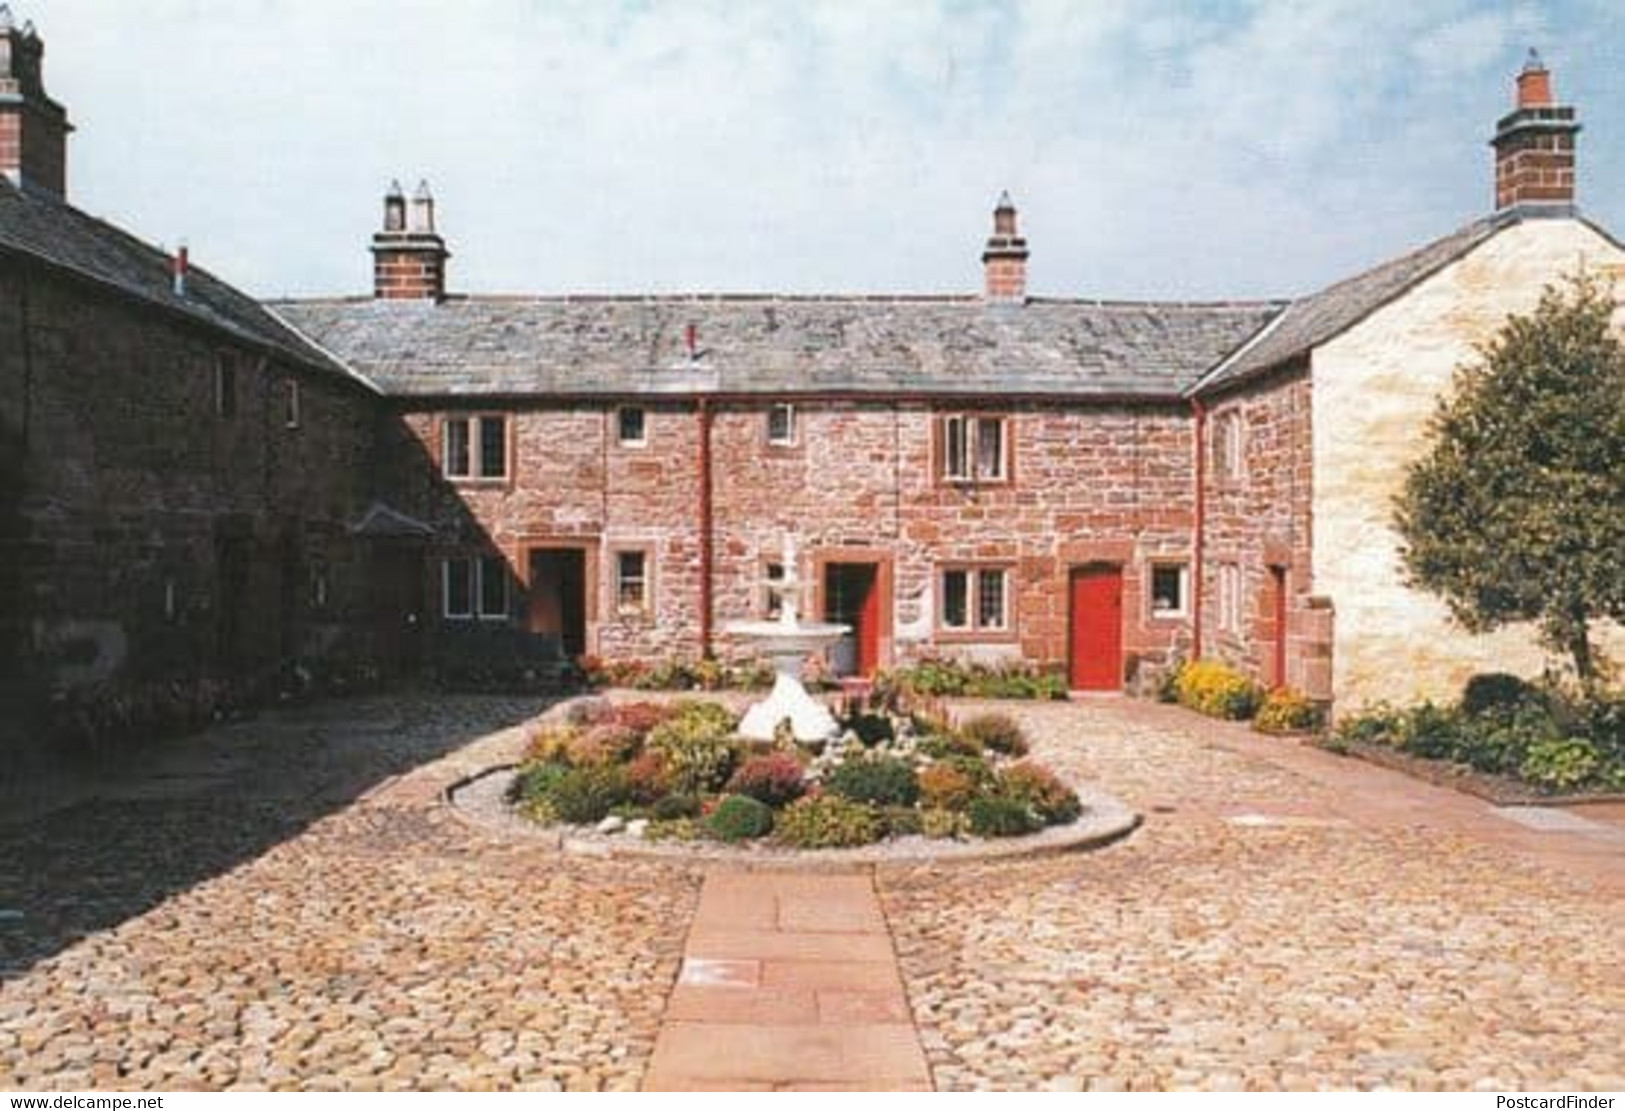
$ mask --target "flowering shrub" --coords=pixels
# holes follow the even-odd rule
[[[1044,824],[1059,824],[1075,820],[1082,813],[1082,806],[1075,792],[1063,783],[1049,770],[1031,762],[1023,762],[1005,769],[997,775],[997,793],[1026,804]]]
[[[1285,733],[1311,730],[1320,727],[1322,717],[1320,708],[1301,692],[1291,688],[1280,688],[1268,694],[1254,719],[1254,728],[1265,733]]]
[[[1210,716],[1235,720],[1245,720],[1251,718],[1263,700],[1264,693],[1261,687],[1222,661],[1206,659],[1185,664],[1179,669],[1174,684],[1179,704]]]
[[[733,775],[726,787],[733,793],[748,796],[774,807],[780,807],[805,794],[804,767],[795,757],[786,752],[776,752],[748,758]]]
[[[787,806],[779,817],[775,836],[785,844],[799,848],[826,848],[859,846],[880,840],[885,834],[885,824],[876,808],[835,795],[806,796]]]

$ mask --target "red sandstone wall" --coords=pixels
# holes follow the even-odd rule
[[[22,653],[41,685],[264,671],[289,656],[322,651],[363,618],[368,582],[346,527],[368,503],[374,403],[353,388],[304,376],[301,427],[285,428],[284,379],[292,371],[244,350],[238,374],[238,415],[229,421],[216,415],[214,369],[217,334],[130,305],[89,288],[0,261],[0,332],[16,340],[0,345],[0,421],[4,430],[6,481],[0,515],[0,618],[5,630],[0,643]],[[237,546],[246,566],[233,589],[220,580],[217,558],[222,537]],[[321,568],[328,574],[328,605],[316,608],[310,579]],[[225,607],[235,613],[236,647],[225,644]],[[176,616],[165,615],[165,581],[175,583]]]
[[[796,529],[811,613],[820,612],[818,564],[826,558],[889,561],[891,588],[882,658],[893,663],[939,650],[1060,663],[1067,659],[1069,569],[1096,560],[1120,562],[1125,569],[1125,652],[1155,658],[1189,637],[1189,621],[1152,619],[1144,592],[1149,556],[1189,558],[1192,522],[1191,423],[1183,407],[1006,408],[1012,440],[1012,482],[968,489],[935,480],[933,413],[926,405],[799,403],[795,446],[769,446],[766,434],[766,406],[724,405],[713,421],[715,612],[718,631],[731,619],[760,616],[764,563],[778,558],[785,531]],[[513,415],[513,463],[508,481],[448,483],[438,477],[439,412],[408,412],[387,473],[396,478],[403,507],[442,526],[457,526],[465,550],[487,545],[509,559],[517,593],[523,593],[529,546],[570,541],[588,549],[594,619],[588,649],[610,656],[659,657],[699,653],[698,415],[690,404],[650,409],[647,447],[617,444],[612,409],[600,406],[530,408]],[[935,629],[937,568],[944,562],[996,562],[1010,569],[1014,620],[1009,633],[966,638]],[[610,599],[610,552],[622,545],[647,547],[655,557],[654,613],[647,617],[620,615]]]
[[[1211,402],[1207,421],[1206,516],[1203,628],[1205,654],[1223,657],[1266,683],[1274,673],[1274,616],[1269,598],[1270,565],[1286,568],[1288,604],[1286,680],[1289,685],[1329,696],[1329,660],[1318,627],[1330,617],[1311,603],[1312,483],[1310,381],[1306,372],[1298,370],[1269,377]],[[1226,414],[1240,413],[1243,429],[1243,461],[1240,476],[1226,480],[1212,462],[1211,443]],[[1240,629],[1226,632],[1220,624],[1220,566],[1228,562],[1240,566],[1242,588]]]

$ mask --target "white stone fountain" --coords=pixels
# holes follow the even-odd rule
[[[768,697],[749,708],[738,728],[738,733],[749,740],[772,741],[781,722],[788,720],[795,740],[814,743],[830,740],[839,734],[839,726],[829,709],[811,697],[801,681],[802,667],[810,653],[826,647],[849,631],[849,625],[799,620],[800,585],[793,537],[785,537],[782,578],[767,580],[767,589],[780,599],[780,611],[777,620],[750,620],[729,622],[726,631],[752,644],[772,661],[776,679]]]

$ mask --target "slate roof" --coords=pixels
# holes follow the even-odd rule
[[[1268,327],[1195,386],[1192,393],[1242,381],[1301,355],[1330,340],[1511,225],[1534,216],[1571,216],[1573,208],[1552,206],[1538,214],[1515,208],[1488,215],[1420,248],[1291,303]]]
[[[259,302],[195,265],[189,267],[185,297],[174,294],[170,256],[114,226],[86,214],[49,192],[19,187],[0,176],[0,252],[17,253],[107,287],[120,294],[175,312],[257,347],[268,347],[311,369],[356,381],[346,369],[284,325]]]
[[[987,304],[977,297],[811,297],[693,296],[523,298],[453,297],[439,303],[360,299],[273,302],[272,308],[297,329],[393,396],[426,397],[557,395],[578,397],[664,394],[907,393],[952,395],[1175,396],[1236,349],[1281,309],[1281,303],[1185,304],[1038,300],[1022,305]],[[690,359],[685,346],[688,325],[697,328],[697,357]]]

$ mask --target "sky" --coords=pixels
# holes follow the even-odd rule
[[[46,43],[45,88],[70,112],[69,193],[75,204],[158,244],[187,243],[196,262],[258,296],[367,294],[371,285],[369,245],[389,182],[430,183],[451,254],[449,286],[468,293],[976,293],[982,284],[980,253],[1000,190],[1011,192],[1030,246],[1029,292],[1041,296],[1209,300],[1304,294],[1448,232],[1492,208],[1491,134],[1529,47],[1537,46],[1581,119],[1579,201],[1589,216],[1625,234],[1625,5],[1613,0],[1483,4],[1452,0],[1331,0],[1184,2],[913,0],[582,0],[9,0],[17,20],[32,19]]]

